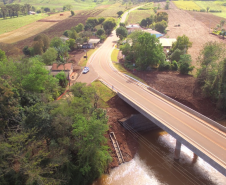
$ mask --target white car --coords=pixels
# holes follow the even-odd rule
[[[89,73],[89,67],[84,67],[83,72],[81,73],[86,74],[88,71]]]

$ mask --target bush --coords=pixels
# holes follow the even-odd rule
[[[57,58],[57,51],[53,48],[49,48],[42,56],[43,62],[47,65],[52,65],[52,64]]]
[[[31,56],[30,55],[30,50],[28,46],[25,46],[22,50],[24,54],[25,55]]]
[[[67,31],[64,31],[63,35],[67,37],[69,37],[71,31],[69,30],[65,30]]]
[[[181,74],[187,74],[194,69],[194,66],[191,66],[191,60],[192,62],[191,57],[191,55],[185,54],[186,55],[182,55],[181,54],[180,59],[178,63],[179,65],[179,70]]]
[[[183,50],[182,52],[181,50],[177,48],[171,55],[170,57],[171,61],[174,61],[174,59],[177,63],[180,59],[180,54],[181,56],[183,54]]]
[[[200,9],[200,12],[205,12],[207,10],[203,9]]]
[[[209,12],[215,13],[219,13],[223,11],[219,10],[209,10]]]
[[[96,33],[96,35],[100,36],[104,34],[105,33],[103,29],[98,29]]]
[[[75,15],[74,11],[71,10],[71,16],[74,16]]]
[[[166,61],[161,61],[158,68],[159,71],[165,71],[170,69],[170,63]]]
[[[171,65],[171,70],[173,71],[177,71],[178,69],[178,65],[176,61],[174,60]]]

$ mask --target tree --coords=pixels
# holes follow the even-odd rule
[[[89,25],[91,29],[95,27],[98,23],[98,20],[94,17],[89,17],[86,21],[86,25]]]
[[[178,62],[180,59],[180,57],[184,52],[177,48],[171,55],[170,57],[171,61],[174,61]]]
[[[209,12],[210,7],[206,7],[207,13]]]
[[[63,6],[63,11],[71,11],[73,7],[71,4],[67,4]]]
[[[71,30],[71,32],[69,34],[69,38],[72,39],[76,40],[78,38],[78,34],[75,30]]]
[[[116,34],[118,38],[119,36],[120,40],[122,40],[122,39],[127,37],[128,33],[127,29],[124,27],[120,27],[116,29]]]
[[[224,25],[225,23],[225,20],[221,20],[220,23],[220,24],[221,29]]]
[[[181,74],[187,74],[194,69],[194,66],[191,66],[191,61],[192,63],[191,56],[192,55],[184,54],[186,55],[181,55],[180,58],[179,63],[178,61],[179,66],[179,70]]]
[[[42,55],[43,53],[43,49],[44,45],[42,41],[41,40],[39,41],[34,41],[32,46],[34,50],[34,54],[37,55]]]
[[[71,10],[71,16],[74,16],[75,15],[74,11]]]
[[[169,0],[166,1],[165,10],[167,10],[169,9]]]
[[[60,87],[61,85],[64,89],[67,85],[67,78],[64,72],[65,71],[62,71],[56,75],[56,77],[59,81]]]
[[[56,48],[57,48],[64,44],[62,40],[58,37],[55,37],[51,40],[50,45],[51,47]]]
[[[146,18],[147,26],[151,25],[153,23],[153,19],[151,17],[147,17],[149,18]]]
[[[103,29],[98,29],[96,33],[96,35],[100,36],[104,34],[105,33]]]
[[[142,27],[146,27],[147,25],[147,20],[146,19],[142,19],[141,23],[140,21],[140,26]]]
[[[121,27],[126,27],[125,23],[121,23],[121,21],[119,25]]]
[[[6,57],[5,52],[0,49],[0,61],[2,61],[6,59]]]
[[[177,37],[177,41],[172,44],[172,51],[175,51],[177,48],[181,50],[181,51],[186,50],[185,52],[187,52],[187,49],[191,47],[192,47],[192,42],[190,42],[188,37],[185,35],[181,36],[179,36]]]
[[[45,12],[50,12],[51,11],[50,8],[46,7],[44,9]]]
[[[117,25],[115,19],[113,18],[108,18],[103,22],[103,26],[106,34],[110,34],[116,25]]]
[[[160,31],[158,32],[164,33],[165,30],[167,26],[167,22],[163,20],[161,22],[157,22],[155,25],[155,30]]]
[[[75,39],[71,39],[71,38],[65,42],[67,43],[67,44],[71,50],[75,49],[75,43],[76,45]]]
[[[49,37],[45,34],[41,34],[37,35],[34,39],[34,41],[42,42],[39,44],[43,44],[43,50],[44,52],[48,49],[50,45],[50,41]]]
[[[77,33],[82,32],[84,29],[84,25],[81,23],[80,23],[74,28]]]
[[[57,51],[53,48],[49,48],[42,56],[43,62],[47,65],[51,65],[55,62],[53,61],[56,61],[57,57]]]
[[[102,24],[105,20],[105,18],[104,17],[100,17],[99,19],[98,17],[98,24]]]
[[[158,12],[156,15],[156,22],[161,22],[163,20],[167,22],[168,22],[168,14],[165,12]]]
[[[122,17],[120,16],[125,12],[121,11],[118,11],[118,13],[117,11],[118,17]]]

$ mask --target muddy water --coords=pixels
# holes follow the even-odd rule
[[[193,155],[193,154],[189,149],[182,145],[181,152],[181,157],[179,161],[174,161],[173,156],[175,144],[176,142],[174,138],[164,131],[160,130],[156,130],[140,135],[139,136],[139,143],[140,145],[139,150],[134,159],[129,162],[125,163],[114,169],[113,169],[109,175],[104,175],[99,179],[92,185],[164,185],[183,185],[181,184],[190,185],[196,184],[198,185],[202,184],[219,185],[226,185],[226,177],[221,174],[200,158]]]

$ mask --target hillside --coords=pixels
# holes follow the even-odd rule
[[[114,1],[108,0],[98,1],[100,0],[95,1],[91,0],[80,1],[80,0],[75,1],[75,0],[38,0],[0,0],[0,4],[4,3],[4,2],[8,4],[8,3],[29,4],[37,8],[45,7],[49,7],[49,8],[58,10],[62,10],[63,6],[67,4],[69,4],[73,6],[73,9],[78,10],[89,9],[94,8],[97,6],[106,4],[110,4],[114,3]]]

